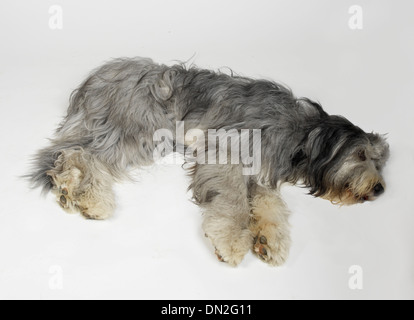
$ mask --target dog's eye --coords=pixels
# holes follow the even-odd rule
[[[365,150],[362,149],[358,151],[358,158],[362,161],[366,161],[367,157],[366,159],[366,155]]]

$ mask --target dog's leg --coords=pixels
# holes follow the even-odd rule
[[[105,167],[90,155],[81,149],[71,149],[62,151],[55,163],[55,168],[46,173],[52,178],[53,184],[53,193],[57,196],[57,200],[61,207],[70,212],[80,211],[85,218],[101,220],[108,218],[112,213],[114,209],[114,196],[112,188],[113,181],[111,175],[106,171]]]
[[[192,187],[195,199],[202,208],[204,216],[203,229],[206,235],[211,241],[216,250],[219,260],[226,262],[233,266],[238,265],[243,259],[246,253],[250,250],[253,239],[252,235],[249,229],[250,217],[250,207],[248,199],[247,188],[245,181],[239,166],[227,165],[197,165],[194,170]]]
[[[285,204],[278,193],[261,187],[257,187],[251,203],[253,215],[250,226],[251,231],[255,237],[253,243],[253,252],[259,256],[264,261],[272,265],[282,265],[288,258],[290,246],[290,238],[288,218],[289,212]]]

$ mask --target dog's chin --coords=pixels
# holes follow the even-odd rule
[[[327,200],[336,205],[342,206],[346,206],[363,203],[376,200],[378,197],[375,196],[373,192],[369,192],[361,195],[349,189],[344,190],[339,192],[334,190],[329,192],[325,195],[320,198]]]

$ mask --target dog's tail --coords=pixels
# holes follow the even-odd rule
[[[54,168],[55,168],[55,164],[62,152],[62,151],[70,149],[83,149],[87,145],[86,141],[79,140],[75,142],[66,141],[58,140],[51,140],[52,144],[45,148],[40,150],[32,159],[32,169],[27,175],[22,176],[29,181],[31,188],[41,188],[42,194],[47,194],[53,187],[52,179],[47,173]]]

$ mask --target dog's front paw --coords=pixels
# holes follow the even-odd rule
[[[235,267],[240,264],[249,250],[251,245],[252,237],[249,229],[244,229],[239,232],[236,237],[234,234],[229,234],[228,237],[213,237],[206,234],[206,235],[212,242],[215,248],[215,253],[219,261],[227,263],[231,266]]]
[[[253,252],[260,258],[265,262],[275,266],[283,265],[286,261],[289,255],[290,244],[290,240],[289,233],[284,231],[274,224],[266,224],[258,227],[258,232],[254,240],[253,247]]]

